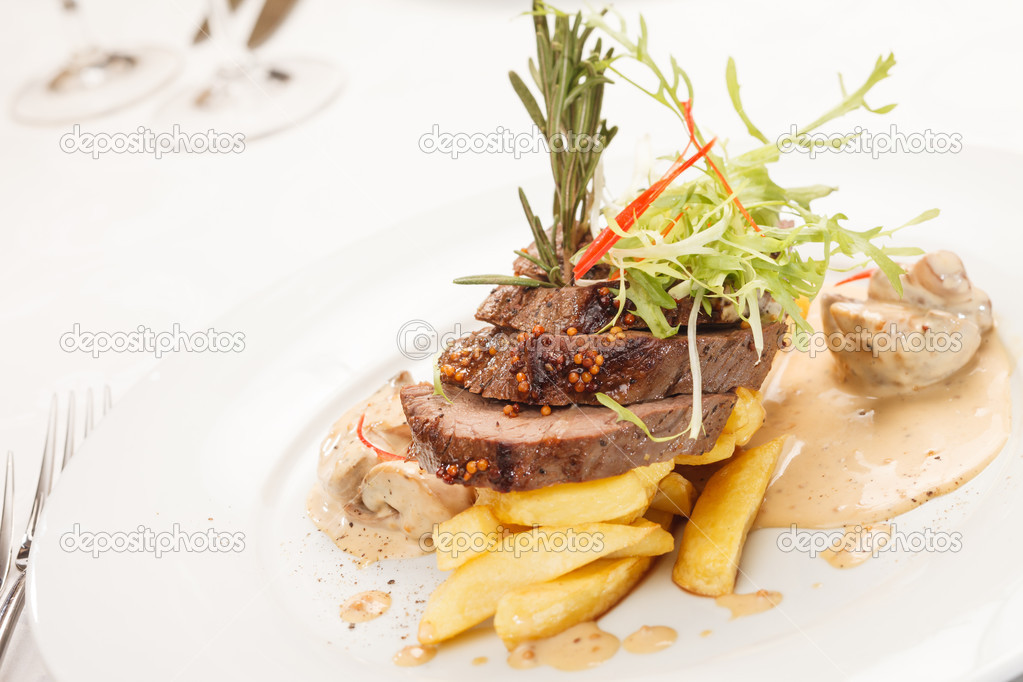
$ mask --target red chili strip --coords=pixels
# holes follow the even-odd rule
[[[377,455],[379,459],[387,461],[405,461],[404,457],[391,453],[374,445],[364,436],[363,429],[364,421],[366,416],[363,412],[358,422],[356,431],[359,439],[366,447],[372,449]]]
[[[692,107],[690,99],[681,103],[685,114],[686,122],[690,132],[691,139],[695,144],[695,126],[692,114]],[[733,196],[733,202],[756,232],[762,232],[757,224],[752,218],[740,201],[737,196]],[[732,195],[732,189],[727,181],[712,159],[708,156],[707,161],[728,194]]]
[[[680,174],[695,164],[699,159],[704,157],[716,141],[715,137],[698,151],[694,156],[687,160],[680,156],[664,176],[647,189],[616,216],[615,221],[622,231],[629,231],[635,221]],[[610,249],[621,237],[609,227],[601,232],[586,251],[573,270],[575,277],[579,278],[591,269]]]
[[[876,269],[870,269],[852,276],[845,279],[837,283],[835,286],[839,286],[851,282],[868,278],[873,275]]]

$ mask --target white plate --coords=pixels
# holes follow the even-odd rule
[[[59,681],[247,680],[438,679],[481,674],[492,680],[563,677],[549,668],[522,674],[507,667],[499,640],[482,632],[444,648],[433,662],[415,669],[396,668],[389,660],[403,644],[412,642],[422,601],[441,578],[429,559],[382,563],[360,571],[305,519],[304,497],[313,480],[317,443],[337,414],[404,366],[426,375],[426,361],[412,363],[398,355],[394,340],[403,322],[420,318],[446,330],[459,319],[466,323],[487,289],[446,284],[455,275],[506,270],[512,248],[524,242],[525,229],[513,189],[465,201],[363,241],[253,300],[215,328],[245,334],[245,351],[237,354],[182,354],[165,361],[155,375],[127,395],[72,462],[46,509],[33,553],[28,595],[33,628],[47,665]],[[1023,669],[1023,546],[1015,538],[1023,509],[1020,413],[1022,386],[1018,370],[1013,376],[1014,430],[1008,447],[987,471],[960,490],[899,519],[900,531],[929,527],[963,533],[963,550],[955,554],[886,554],[848,572],[776,547],[776,531],[755,531],[744,556],[742,590],[763,587],[782,591],[785,602],[768,613],[732,621],[712,602],[683,593],[669,582],[667,561],[601,624],[621,637],[644,624],[669,624],[681,634],[677,645],[657,655],[637,656],[623,653],[585,676],[595,679],[730,679],[741,675],[793,679],[1004,679]],[[896,224],[933,205],[944,208],[942,218],[906,234],[903,240],[959,250],[977,284],[992,292],[1004,340],[1018,357],[1023,311],[1018,292],[1023,237],[1015,205],[1020,158],[991,152],[874,161],[847,157],[792,162],[786,181],[839,181],[844,187],[832,204],[849,208],[856,225]],[[244,533],[241,552],[105,553],[99,556],[61,550],[61,538],[77,524],[82,532],[168,531]],[[394,593],[394,607],[382,618],[350,629],[338,617],[338,606],[348,595],[374,587]],[[490,658],[482,669],[469,664],[477,655]]]

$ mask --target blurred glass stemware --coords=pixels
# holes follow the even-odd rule
[[[168,49],[153,47],[114,50],[101,47],[89,37],[76,0],[62,0],[61,4],[73,45],[71,55],[57,72],[30,82],[16,95],[12,104],[12,114],[16,120],[31,124],[59,124],[76,122],[114,112],[146,98],[171,81],[180,69],[181,61],[176,53]]]
[[[290,127],[311,116],[331,102],[343,88],[343,77],[340,70],[328,63],[313,58],[291,57],[264,59],[248,47],[236,12],[232,12],[230,0],[210,0],[208,16],[209,36],[220,57],[220,65],[207,83],[178,94],[161,110],[160,119],[167,125],[177,124],[184,132],[204,132],[212,130],[222,133],[243,133],[247,139],[259,138]]]

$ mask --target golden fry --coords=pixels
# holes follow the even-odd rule
[[[644,515],[644,518],[658,524],[666,531],[670,533],[672,524],[673,524],[675,518],[673,513],[667,512],[651,507],[647,511]]]
[[[607,555],[609,559],[640,556],[657,556],[669,553],[674,549],[674,537],[658,522],[643,517],[630,524],[634,526],[654,529],[652,533],[635,544],[629,546]]]
[[[563,526],[612,520],[628,522],[643,515],[657,489],[657,482],[672,469],[672,462],[665,462],[635,469],[618,476],[577,483],[565,483],[530,491],[499,493],[488,491],[482,499],[491,507],[498,519],[507,524]]]
[[[784,438],[778,438],[756,448],[741,452],[712,475],[697,501],[684,531],[680,549],[672,574],[673,581],[682,588],[700,595],[719,596],[733,591],[743,545],[763,500],[766,489],[782,449]]]
[[[698,494],[695,485],[678,473],[672,472],[663,478],[658,485],[658,490],[651,502],[651,508],[669,513],[689,517]]]
[[[736,390],[737,402],[724,428],[724,432],[735,436],[735,445],[742,446],[748,444],[752,437],[763,424],[766,418],[766,411],[763,405],[762,394],[758,391],[753,391],[741,387]]]
[[[590,523],[567,528],[542,527],[506,537],[491,551],[462,564],[431,594],[419,627],[418,637],[422,644],[436,643],[457,635],[493,615],[502,596],[515,589],[551,580],[623,548],[637,544],[656,531],[664,532],[655,526],[634,526],[599,523]]]
[[[677,455],[674,459],[675,464],[690,466],[697,466],[717,462],[732,457],[735,449],[736,439],[733,434],[722,432],[714,446],[711,450],[699,455]]]
[[[477,505],[469,508],[437,526],[433,535],[436,551],[438,568],[445,571],[454,569],[473,558],[489,551],[499,542],[503,529],[500,522],[493,513],[490,507],[483,505]]]
[[[494,618],[495,630],[509,650],[526,640],[553,636],[579,623],[597,618],[625,596],[639,581],[653,562],[649,557],[632,557],[619,559],[601,559],[553,580],[508,592],[499,601]]]

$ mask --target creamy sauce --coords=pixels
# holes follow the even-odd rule
[[[847,528],[843,534],[836,547],[831,547],[821,552],[821,557],[834,567],[842,569],[856,567],[875,555],[875,551],[887,544],[891,537],[891,527],[887,524],[862,525]]]
[[[374,590],[357,593],[340,606],[340,616],[345,622],[356,623],[366,622],[382,616],[390,607],[392,602],[391,597],[388,593]]]
[[[622,643],[623,648],[628,652],[636,654],[654,653],[672,646],[677,639],[677,632],[672,628],[665,626],[644,626],[625,638]]]
[[[994,331],[985,335],[976,356],[960,371],[936,384],[903,395],[874,396],[860,384],[839,379],[830,350],[816,355],[794,351],[779,353],[765,386],[767,422],[754,438],[755,445],[785,434],[791,435],[770,485],[755,525],[759,527],[788,527],[793,524],[809,528],[832,528],[877,522],[907,511],[935,497],[954,490],[980,472],[1001,451],[1010,431],[1009,357]],[[818,314],[810,316],[815,328],[820,330]]]
[[[403,667],[411,667],[421,665],[426,663],[434,658],[437,652],[437,647],[428,645],[411,645],[403,648],[392,659],[395,665]]]
[[[425,554],[419,543],[400,530],[376,529],[347,519],[342,503],[337,499],[326,494],[321,485],[315,485],[307,499],[307,512],[309,517],[320,531],[324,532],[334,543],[337,547],[358,559],[361,567],[365,567],[379,560],[416,557]]]
[[[557,635],[548,638],[522,643],[509,654],[508,663],[512,668],[525,669],[546,665],[562,671],[576,671],[594,667],[608,660],[619,650],[620,642],[616,636],[601,630],[594,622],[585,622],[574,626]]]
[[[730,610],[732,619],[757,614],[772,609],[782,601],[783,595],[779,592],[764,590],[759,590],[755,593],[743,594],[731,594],[719,596],[715,600],[716,604]]]
[[[415,461],[381,460],[377,453],[362,442],[357,428],[361,418],[363,437],[374,446],[393,454],[404,454],[412,439],[400,402],[400,389],[411,382],[411,376],[404,372],[392,379],[371,396],[353,407],[335,422],[321,445],[316,482],[307,499],[307,513],[318,528],[329,536],[338,547],[361,560],[363,567],[378,560],[421,556],[433,550],[431,531],[435,524],[445,521],[472,504],[475,494],[467,487],[448,485],[423,471]]]

